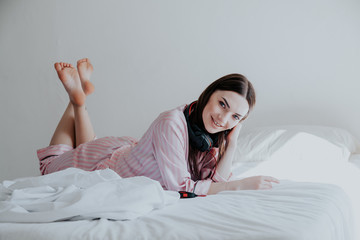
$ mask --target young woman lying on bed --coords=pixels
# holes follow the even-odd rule
[[[193,192],[199,195],[214,194],[226,190],[265,189],[270,189],[273,183],[278,183],[277,179],[267,176],[257,176],[236,180],[231,178],[231,171],[232,161],[241,127],[241,123],[245,120],[255,104],[255,92],[251,83],[242,74],[230,74],[215,81],[204,90],[197,101],[162,113],[152,124],[139,141],[130,137],[107,137],[96,139],[90,119],[85,106],[86,96],[94,92],[94,87],[90,80],[93,68],[88,58],[77,61],[77,69],[68,63],[55,63],[55,69],[69,96],[70,101],[54,133],[49,146],[37,151],[40,162],[40,169],[43,175],[71,167],[75,167],[90,171],[100,169],[109,168],[117,172],[121,177],[145,176],[160,182],[164,189],[168,190]]]

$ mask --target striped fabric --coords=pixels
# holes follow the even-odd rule
[[[38,155],[40,162],[40,169],[42,174],[46,174],[71,167],[75,167],[90,171],[99,169],[110,168],[117,172],[122,177],[145,176],[151,178],[160,182],[164,189],[178,191],[193,191],[197,194],[202,195],[206,195],[212,181],[228,181],[216,173],[215,169],[216,163],[213,155],[217,156],[217,149],[213,149],[212,153],[204,153],[199,156],[198,163],[200,167],[202,175],[202,180],[196,182],[192,180],[188,168],[188,160],[189,143],[186,120],[183,113],[185,105],[175,109],[162,113],[151,125],[142,138],[138,141],[130,137],[106,137],[97,139],[80,145],[75,149],[66,145],[54,145],[38,150]]]

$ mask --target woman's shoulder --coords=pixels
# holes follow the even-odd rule
[[[184,104],[182,105],[177,107],[163,112],[161,113],[160,113],[159,117],[175,117],[182,116],[184,115],[184,111],[186,106],[186,104]]]
[[[184,120],[186,121],[184,114],[184,110],[186,106],[185,104],[180,106],[179,106],[173,109],[165,111],[160,114],[158,118],[162,119],[179,120]]]
[[[169,127],[173,128],[182,129],[186,128],[186,120],[183,112],[186,106],[185,104],[184,104],[173,109],[162,112],[157,118],[154,122],[155,126],[162,127]]]

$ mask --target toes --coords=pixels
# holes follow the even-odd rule
[[[77,61],[77,63],[78,65],[84,62],[86,62],[90,63],[90,60],[88,58],[84,58]]]
[[[63,69],[64,68],[73,68],[73,65],[69,63],[59,62],[60,63],[55,63],[54,65],[56,70],[58,70],[58,71]]]
[[[54,66],[56,70],[56,71],[60,71],[62,68],[61,63],[55,63]]]
[[[86,62],[87,60],[87,58],[84,58],[79,60],[78,59],[77,64],[83,63],[81,62]]]

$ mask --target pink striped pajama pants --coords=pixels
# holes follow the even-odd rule
[[[62,170],[71,167],[79,168],[85,170],[90,171],[108,168],[115,170],[116,165],[116,161],[121,161],[122,158],[126,158],[131,150],[137,143],[136,139],[129,137],[104,137],[82,144],[75,148],[65,144],[53,145],[37,150],[37,154],[40,162],[40,170],[43,175]],[[116,158],[113,157],[113,152],[116,151]]]

